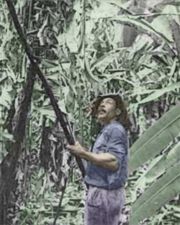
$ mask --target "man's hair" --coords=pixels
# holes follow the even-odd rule
[[[131,124],[128,114],[127,108],[125,102],[120,98],[117,100],[115,97],[114,99],[116,103],[116,108],[120,109],[121,111],[120,115],[118,116],[116,120],[120,122],[124,127],[124,128],[128,130],[129,129],[130,129]]]

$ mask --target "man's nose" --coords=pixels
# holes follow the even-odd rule
[[[104,101],[103,103],[102,101],[99,106],[102,107],[106,106],[105,105]]]

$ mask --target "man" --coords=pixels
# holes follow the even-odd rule
[[[86,160],[88,164],[86,170],[85,182],[89,186],[88,190],[85,208],[85,225],[118,225],[118,223],[121,211],[124,204],[124,187],[127,177],[128,144],[127,137],[127,132],[126,130],[130,124],[124,103],[120,95],[114,94],[109,94],[107,95],[99,96],[97,100],[96,100],[92,109],[92,115],[95,115],[102,128],[92,148],[92,152],[87,150],[77,142],[73,145],[68,145],[67,148],[73,153]]]

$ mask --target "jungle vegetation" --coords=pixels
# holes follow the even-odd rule
[[[90,146],[97,132],[94,120],[87,116],[86,109],[94,97],[101,93],[119,92],[126,101],[132,125],[129,134],[130,149],[129,158],[129,179],[126,186],[127,199],[121,220],[121,225],[180,225],[180,85],[180,0],[93,0],[17,0],[13,3],[28,44],[32,51],[35,59],[46,78],[61,110],[66,113],[75,135],[84,145]],[[5,0],[0,0],[0,225],[53,225],[58,214],[56,224],[67,225],[83,225],[83,212],[85,188],[81,175],[75,161],[65,149],[66,140],[62,129],[57,122],[56,117],[48,96],[42,84],[28,58],[14,24]]]

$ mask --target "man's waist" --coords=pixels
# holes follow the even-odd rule
[[[110,190],[122,188],[124,187],[125,183],[121,180],[114,182],[111,183],[103,181],[104,180],[99,180],[91,179],[87,177],[85,177],[85,182],[88,186],[95,187],[102,189]]]

